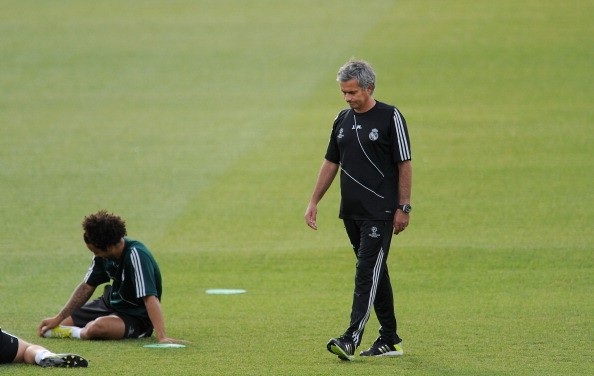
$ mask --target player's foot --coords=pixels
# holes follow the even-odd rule
[[[67,326],[59,326],[52,329],[48,330],[43,333],[43,337],[48,338],[70,338],[72,333],[72,331],[71,327]]]
[[[367,350],[359,352],[361,356],[400,356],[404,354],[402,343],[402,341],[397,344],[392,344],[385,341],[380,337],[378,337],[371,347]]]
[[[348,361],[352,361],[354,358],[355,345],[352,339],[342,336],[338,338],[333,338],[328,342],[327,347],[328,351],[338,356],[342,360]]]
[[[72,354],[54,354],[56,355],[51,355],[44,358],[40,360],[40,366],[45,367],[54,367],[69,368],[88,367],[88,361],[82,357],[78,355]]]

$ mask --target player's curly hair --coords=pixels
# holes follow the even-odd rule
[[[127,233],[125,222],[122,218],[106,211],[107,210],[101,210],[96,213],[85,217],[83,220],[82,225],[84,232],[84,239],[85,243],[93,245],[101,249],[107,249],[108,246],[111,246],[119,243],[120,241]]]

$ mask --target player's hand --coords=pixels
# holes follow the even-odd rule
[[[394,217],[393,224],[394,234],[397,235],[403,231],[405,230],[409,223],[409,214],[407,214],[400,210],[397,210],[395,215]]]
[[[317,225],[316,221],[317,213],[317,207],[315,204],[311,203],[308,206],[304,216],[307,225],[314,230],[317,230]]]
[[[163,343],[180,344],[186,344],[190,342],[185,340],[181,340],[170,338],[164,338],[160,340],[159,339],[159,343]]]
[[[43,333],[58,326],[60,324],[61,320],[61,319],[57,317],[52,317],[54,318],[47,318],[42,320],[38,327],[38,334],[41,338],[43,335]]]

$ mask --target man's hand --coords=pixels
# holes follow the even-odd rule
[[[409,214],[404,213],[401,209],[397,209],[393,220],[393,224],[394,234],[397,234],[396,235],[405,230],[409,223]]]
[[[47,318],[42,320],[38,327],[38,334],[41,338],[43,335],[43,333],[58,326],[62,321],[61,317],[55,316],[57,317]]]
[[[187,343],[186,341],[182,340],[175,339],[167,337],[165,333],[165,327],[164,320],[161,308],[160,302],[156,296],[149,295],[143,298],[149,317],[153,326],[158,339],[160,343]]]
[[[164,338],[160,340],[159,339],[159,343],[163,343],[178,344],[186,344],[190,343],[189,341],[185,340],[181,340],[170,338]]]
[[[314,230],[317,230],[317,225],[316,221],[317,213],[317,207],[315,204],[311,203],[308,206],[304,217],[307,225]]]
[[[339,165],[324,159],[315,186],[304,217],[307,225],[313,230],[317,230],[317,225],[316,221],[317,213],[317,205],[320,201],[332,183],[339,169]]]

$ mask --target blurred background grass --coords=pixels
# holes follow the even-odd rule
[[[387,1],[286,1],[77,2],[1,1],[0,28],[0,325],[13,333],[60,351],[76,351],[89,357],[95,374],[130,374],[142,367],[146,374],[368,374],[398,373],[424,375],[591,374],[592,314],[593,175],[592,148],[593,99],[591,2]],[[333,186],[320,206],[319,232],[308,231],[301,219],[326,147],[332,119],[344,105],[335,80],[335,71],[352,55],[370,60],[379,74],[375,98],[398,106],[408,120],[414,155],[413,213],[411,227],[396,240],[389,260],[407,355],[401,359],[372,359],[344,365],[325,351],[326,339],[341,333],[348,321],[354,261],[338,216],[338,189]],[[126,217],[130,235],[146,242],[160,263],[166,283],[163,302],[169,335],[193,341],[183,352],[151,353],[139,346],[151,340],[98,343],[36,339],[35,328],[40,319],[59,310],[87,268],[91,256],[81,247],[80,220],[102,207]],[[247,295],[224,297],[205,296],[206,288],[247,288]],[[18,375],[42,372],[34,367],[18,366],[1,369]],[[371,318],[363,346],[373,341],[378,323]]]

